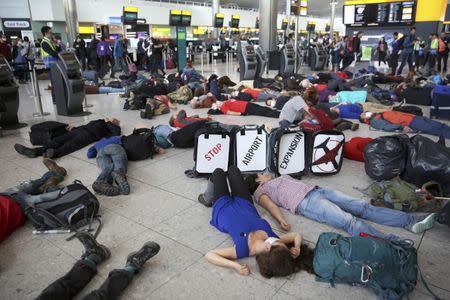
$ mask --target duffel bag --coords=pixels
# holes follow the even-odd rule
[[[122,136],[122,144],[127,154],[128,160],[133,161],[146,160],[144,159],[151,158],[152,160],[155,149],[155,139],[153,131],[153,128],[141,128],[139,129],[134,129],[132,134],[127,136]]]
[[[62,135],[66,133],[66,128],[69,124],[53,121],[45,121],[31,126],[31,130],[29,133],[30,138],[30,142],[34,145],[47,145],[54,138]]]

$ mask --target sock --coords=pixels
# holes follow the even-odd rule
[[[95,260],[94,260],[89,256],[88,256],[83,259],[85,263],[93,269],[95,270],[97,266],[97,264]]]
[[[137,273],[137,270],[132,266],[127,264],[124,268],[124,270],[133,274]]]

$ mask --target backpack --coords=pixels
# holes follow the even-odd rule
[[[66,133],[66,128],[69,124],[53,121],[46,121],[31,126],[31,130],[29,133],[30,138],[30,142],[34,145],[47,145],[54,138],[62,135]]]
[[[153,159],[153,155],[155,151],[155,139],[152,127],[151,129],[145,128],[141,128],[139,129],[134,129],[132,134],[127,136],[122,136],[122,145],[125,150],[127,154],[128,160],[133,161],[145,160],[145,159],[149,158]]]
[[[422,116],[423,114],[423,112],[421,108],[417,106],[409,105],[404,105],[400,106],[397,106],[392,109],[395,111],[397,111],[406,113],[413,114],[417,116]]]
[[[188,104],[188,100],[189,102],[193,97],[193,95],[191,89],[187,86],[183,86],[176,90],[176,91],[169,94],[167,96],[174,102],[182,104]]]
[[[98,218],[99,201],[80,181],[76,180],[73,183],[60,190],[59,196],[54,200],[38,203],[28,207],[23,211],[27,218],[37,230],[69,229],[76,231],[77,229],[86,225],[90,225],[95,218]]]
[[[400,39],[396,39],[398,40],[396,41],[399,49],[402,50],[404,49],[404,46],[403,46],[405,39],[405,35],[403,35]]]
[[[353,47],[354,37],[352,36],[353,37],[349,37],[345,43],[347,51],[351,53],[355,52],[354,51]]]
[[[4,240],[11,234],[12,234],[15,229],[19,227],[23,224],[25,220],[24,215],[20,207],[11,197],[0,194],[0,242]]]
[[[382,181],[373,183],[364,190],[360,190],[371,198],[371,204],[375,206],[380,206],[407,212],[425,212],[430,213],[435,212],[439,212],[442,206],[442,200],[434,199],[427,199],[427,193],[416,192],[417,188],[416,186],[407,182],[397,178],[392,180]]]
[[[446,43],[441,39],[439,39],[438,44],[438,52],[441,53],[445,52],[447,47],[446,48]]]
[[[413,246],[413,242],[408,240],[398,241],[388,241],[363,234],[353,237],[344,237],[337,233],[328,232],[320,234],[315,250],[313,262],[313,267],[319,281],[329,282],[333,288],[335,283],[344,283],[366,287],[370,287],[380,299],[400,299],[409,295],[413,290],[417,282],[418,269],[417,260],[417,251]]]

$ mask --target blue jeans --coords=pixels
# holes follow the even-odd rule
[[[409,127],[415,131],[419,132],[438,136],[442,136],[448,139],[450,139],[450,127],[447,125],[443,123],[421,116],[416,116],[411,122]]]
[[[111,174],[113,171],[117,171],[126,172],[127,168],[128,160],[127,155],[124,149],[121,145],[115,144],[109,144],[101,149],[98,153],[96,159],[98,167],[102,170],[96,181],[106,181],[111,182],[112,179]]]
[[[124,58],[122,57],[114,57],[114,65],[111,72],[111,77],[114,77],[115,73],[120,69],[127,75],[129,75],[129,71],[126,63]]]
[[[47,171],[41,178],[24,182],[14,187],[7,189],[2,193],[8,195],[11,197],[24,209],[29,205],[56,199],[60,192],[60,188],[53,187],[45,192],[47,193],[38,194],[38,188],[42,186],[49,178],[55,176],[62,177],[53,171]]]
[[[104,86],[100,87],[99,88],[99,94],[117,93],[125,93],[125,88],[116,88]]]
[[[397,75],[401,75],[404,67],[405,67],[407,61],[408,63],[409,69],[410,71],[413,70],[413,52],[407,52],[403,51],[401,55],[402,60],[401,63],[401,64],[397,72]]]
[[[175,131],[171,126],[165,125],[158,125],[158,126],[154,128],[154,132],[156,143],[159,147],[166,149],[172,147],[173,145],[169,138],[170,134]]]
[[[360,219],[365,219],[379,224],[397,227],[401,227],[409,230],[412,226],[420,220],[416,215],[408,214],[401,211],[381,207],[371,206],[368,202],[348,196],[340,192],[323,188],[317,188],[308,194],[301,202],[297,208],[296,212],[313,220],[328,224],[346,231],[353,236],[357,236],[361,233],[365,233],[389,240],[395,240],[399,238],[391,234],[387,235],[379,231]]]

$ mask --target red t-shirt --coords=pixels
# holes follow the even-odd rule
[[[257,99],[258,96],[262,90],[263,89],[257,89],[245,88],[247,89],[243,89],[242,92],[243,93],[250,94],[253,99]]]
[[[248,103],[247,101],[243,101],[235,100],[231,99],[233,100],[228,100],[222,103],[222,105],[220,109],[223,112],[221,113],[227,114],[228,111],[243,113],[245,113]]]

